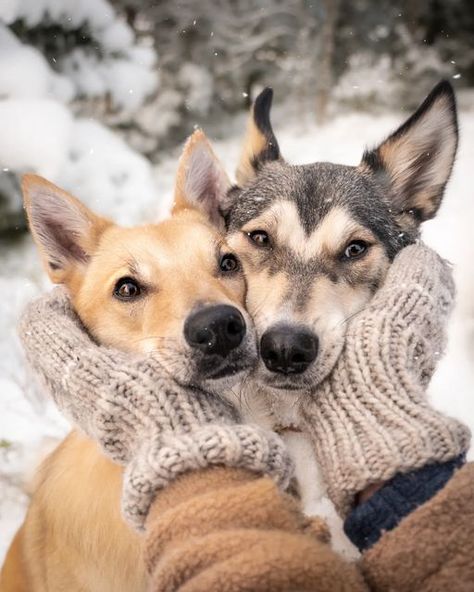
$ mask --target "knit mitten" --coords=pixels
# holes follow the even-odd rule
[[[31,366],[44,381],[59,409],[89,436],[98,442],[104,453],[117,463],[126,465],[122,501],[123,515],[133,526],[141,529],[156,492],[181,473],[213,465],[240,467],[271,476],[285,488],[291,476],[291,464],[283,444],[277,436],[254,426],[239,424],[236,410],[221,398],[201,390],[178,384],[152,356],[136,356],[97,345],[91,340],[71,306],[70,300],[61,288],[29,305],[20,320],[19,333]]]
[[[450,267],[435,252],[421,244],[405,247],[395,259],[389,270],[385,281],[367,307],[350,322],[345,339],[345,345],[333,371],[318,387],[311,398],[303,401],[302,406],[305,428],[309,433],[328,488],[328,494],[343,517],[352,507],[355,496],[369,485],[391,479],[396,473],[410,471],[431,463],[447,461],[466,451],[471,437],[468,428],[458,421],[445,416],[431,407],[426,398],[426,388],[445,345],[447,319],[453,304],[454,286]]]

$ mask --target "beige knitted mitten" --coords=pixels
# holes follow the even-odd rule
[[[129,354],[96,345],[89,337],[71,306],[69,299],[62,289],[57,289],[28,306],[20,321],[19,332],[30,364],[46,384],[58,408],[88,435],[99,443],[105,454],[115,461],[126,466],[122,502],[123,515],[136,528],[141,529],[156,492],[181,473],[213,465],[244,468],[273,477],[282,487],[286,487],[291,477],[292,467],[284,445],[276,435],[254,426],[240,424],[235,409],[221,399],[199,389],[178,385],[151,356],[134,357]]]
[[[407,246],[398,255],[391,266],[385,281],[365,310],[356,316],[348,327],[343,351],[332,373],[316,390],[312,398],[303,401],[302,406],[305,428],[309,433],[328,488],[328,493],[342,516],[346,515],[354,501],[355,495],[371,484],[387,480],[399,472],[407,472],[431,463],[447,461],[465,452],[469,446],[470,434],[468,428],[458,421],[445,416],[431,407],[426,398],[426,388],[445,345],[447,319],[453,303],[454,285],[450,268],[435,252],[421,244]]]

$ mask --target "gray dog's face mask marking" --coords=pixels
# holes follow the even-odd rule
[[[458,137],[454,96],[451,86],[445,82],[435,88],[412,117],[375,149],[365,153],[359,166],[351,167],[327,163],[293,166],[283,161],[269,121],[271,90],[264,91],[257,99],[252,112],[247,137],[237,175],[239,186],[230,190],[220,206],[226,221],[229,243],[241,257],[247,281],[247,308],[255,323],[260,347],[260,361],[255,377],[266,386],[274,389],[307,392],[320,382],[331,370],[343,346],[347,321],[365,306],[384,278],[387,269],[398,250],[416,239],[420,223],[436,215],[454,160]]]

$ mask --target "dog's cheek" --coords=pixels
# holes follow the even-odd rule
[[[330,373],[334,367],[342,351],[344,344],[345,331],[343,325],[340,325],[335,331],[322,334],[320,338],[320,352],[314,369],[315,379],[315,386],[324,380]]]
[[[335,283],[325,279],[312,294],[311,309],[319,312],[313,328],[319,339],[319,352],[313,371],[314,387],[325,379],[332,370],[338,359],[343,349],[347,327],[352,315],[356,314],[363,307],[370,298],[370,290],[365,286],[353,286],[344,282]]]
[[[143,339],[141,317],[141,308],[140,304],[136,304],[120,303],[113,301],[91,311],[86,317],[81,317],[85,325],[97,341],[101,344],[119,349],[125,351],[136,353],[146,351],[146,340]]]

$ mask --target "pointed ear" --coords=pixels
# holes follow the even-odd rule
[[[270,122],[270,112],[273,95],[273,90],[270,88],[265,88],[258,96],[252,106],[239,164],[236,173],[236,178],[239,185],[244,185],[255,177],[261,165],[266,162],[278,160],[281,158],[279,147]]]
[[[99,238],[105,228],[111,224],[108,220],[95,215],[78,200],[42,177],[28,173],[22,180],[22,188],[24,199],[24,203],[31,231],[39,250],[49,277],[55,283],[66,283],[74,270],[85,266],[98,243]]]
[[[186,209],[195,209],[201,211],[212,223],[221,228],[224,224],[221,212],[221,208],[231,184],[225,171],[213,151],[208,139],[201,130],[197,130],[191,135],[186,144],[179,162],[175,190],[173,213]]]
[[[402,226],[413,227],[435,215],[441,203],[445,187],[452,169],[458,144],[458,132],[455,97],[451,84],[447,81],[441,81],[431,92],[415,113],[377,148],[364,154],[360,167],[364,171],[373,173],[389,183],[392,203]]]

